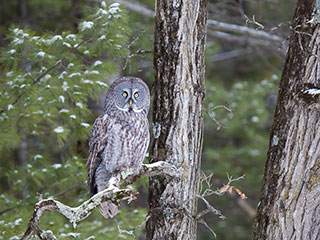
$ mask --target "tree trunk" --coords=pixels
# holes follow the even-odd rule
[[[150,178],[149,207],[150,218],[147,224],[147,239],[195,239],[197,226],[195,218],[197,211],[197,197],[199,181],[201,155],[203,136],[203,126],[202,105],[205,92],[204,83],[204,74],[205,70],[204,59],[204,49],[206,37],[207,7],[207,0],[158,0],[156,4],[154,57],[155,75],[153,117],[153,140],[151,146],[151,162],[165,161],[183,169],[185,174],[179,179],[171,179],[160,177]]]
[[[257,220],[255,227],[254,239],[320,239],[320,108],[319,98],[320,94],[320,63],[319,59],[320,53],[320,27],[318,23],[316,9],[318,5],[315,0],[298,0],[295,14],[292,23],[292,29],[287,56],[280,86],[274,121],[271,132],[270,143],[262,187],[262,197],[258,207]]]

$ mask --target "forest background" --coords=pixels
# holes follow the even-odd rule
[[[143,78],[152,89],[153,75],[153,41],[154,21],[151,16],[154,9],[154,1],[137,1],[131,2],[141,8],[136,11],[124,4],[119,6],[111,1],[101,5],[100,1],[71,0],[67,1],[31,0],[7,1],[1,0],[0,31],[1,63],[0,82],[1,87],[0,104],[0,239],[19,239],[25,230],[39,192],[43,198],[51,197],[74,207],[88,198],[85,164],[88,152],[88,135],[94,119],[102,112],[104,91],[117,76],[130,75]],[[245,174],[245,179],[232,183],[248,196],[245,200],[233,193],[221,197],[213,196],[209,201],[226,216],[225,221],[214,215],[206,216],[206,221],[220,239],[251,239],[255,211],[260,195],[260,189],[280,75],[283,67],[290,21],[296,4],[294,0],[242,1],[210,1],[206,58],[205,130],[202,169],[207,174],[214,173],[212,179],[217,188],[228,182],[227,176],[239,177]],[[59,239],[131,239],[125,232],[119,232],[118,228],[129,230],[142,222],[146,215],[148,184],[146,177],[131,187],[140,192],[139,198],[128,206],[123,206],[115,220],[105,221],[97,211],[75,229],[60,214],[46,213],[41,221],[41,225],[52,230]],[[270,40],[246,33],[219,26],[216,21],[250,28],[265,32],[276,39]],[[198,230],[198,239],[213,239],[212,233],[200,224]],[[143,227],[134,233],[143,240]],[[109,22],[108,26],[103,26],[105,18]],[[90,22],[95,26],[91,29]]]

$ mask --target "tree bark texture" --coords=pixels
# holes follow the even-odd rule
[[[298,0],[296,10],[292,22],[292,30],[289,42],[289,47],[280,85],[274,121],[271,132],[269,149],[266,163],[262,189],[262,197],[258,207],[257,218],[254,234],[254,239],[299,239],[304,240],[308,239],[320,240],[320,103],[319,99],[320,89],[320,63],[319,59],[320,53],[320,24],[311,24],[310,20],[316,17],[316,0]]]
[[[149,208],[150,219],[147,223],[147,239],[195,239],[197,226],[195,218],[197,211],[197,199],[200,171],[200,166],[203,136],[203,126],[202,105],[205,93],[204,82],[205,67],[204,62],[204,49],[206,38],[207,6],[207,0],[157,0],[156,5],[154,58],[155,76],[153,114],[153,138],[150,152],[151,162],[165,161],[183,169],[184,173],[180,179],[174,180],[162,177],[150,177]]]

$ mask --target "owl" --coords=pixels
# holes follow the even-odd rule
[[[149,110],[150,100],[150,93],[148,87],[144,81],[135,77],[122,77],[114,81],[107,92],[105,100],[104,111],[95,121],[90,134],[89,143],[89,155],[87,163],[87,180],[90,196],[92,196],[98,192],[102,191],[108,187],[108,182],[114,174],[129,167],[134,169],[135,174],[139,174],[149,143],[149,126],[147,116]],[[99,209],[102,215],[106,218],[112,217],[117,213],[118,207],[110,201],[100,203]]]

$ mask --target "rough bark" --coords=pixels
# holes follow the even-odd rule
[[[196,195],[198,191],[203,133],[203,126],[202,105],[205,92],[204,83],[204,49],[206,37],[207,7],[208,0],[157,0],[156,5],[154,59],[155,75],[153,114],[153,140],[151,146],[151,162],[165,161],[184,169],[184,173],[179,180],[173,180],[161,177],[150,178],[149,207],[149,219],[147,223],[147,239],[195,239],[197,226],[195,218],[197,211],[197,199]]]
[[[262,187],[262,197],[258,207],[257,218],[254,235],[254,239],[320,239],[320,103],[319,99],[320,89],[320,63],[319,59],[320,53],[320,26],[314,21],[309,22],[316,17],[316,0],[298,0],[292,23],[292,29],[288,51],[280,85],[274,121],[271,132],[270,143]]]

